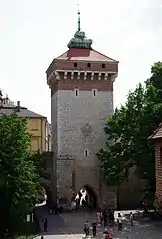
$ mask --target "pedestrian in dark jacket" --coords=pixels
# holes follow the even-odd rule
[[[43,221],[44,231],[45,232],[49,231],[48,230],[48,222],[46,217]]]
[[[96,237],[97,225],[96,221],[95,220],[92,224],[92,231],[93,237]]]

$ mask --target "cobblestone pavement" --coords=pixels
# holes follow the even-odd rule
[[[49,229],[47,234],[45,235],[45,239],[72,239],[84,238],[83,231],[83,227],[85,220],[88,220],[90,223],[94,221],[95,217],[95,213],[88,213],[81,212],[77,213],[64,213],[58,216],[48,216],[49,225]],[[162,239],[162,222],[141,222],[135,221],[133,227],[130,227],[128,220],[124,220],[123,231],[118,233],[117,226],[114,226],[113,231],[114,235],[114,239]],[[97,239],[101,239],[104,228],[102,227],[97,229]],[[128,211],[124,211],[123,210],[122,215],[129,213]],[[39,238],[41,237],[37,237],[37,239]]]

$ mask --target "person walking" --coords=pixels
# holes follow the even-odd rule
[[[77,194],[75,199],[76,205],[76,211],[78,211],[80,204],[80,196],[81,195]]]
[[[103,219],[103,210],[101,209],[100,213],[100,217],[101,223],[102,225]]]
[[[87,220],[84,225],[84,232],[86,237],[90,236],[89,235],[89,228],[90,230],[89,222]]]
[[[43,221],[44,232],[47,232],[48,230],[48,222],[46,217]]]
[[[118,213],[118,230],[121,231],[122,231],[122,217],[120,213]]]
[[[109,221],[110,227],[113,227],[114,223],[114,212],[115,211],[111,210],[109,212]]]
[[[97,228],[97,224],[95,220],[92,224],[92,233],[93,237],[96,237]]]
[[[97,226],[100,227],[101,225],[101,216],[100,212],[97,212]]]
[[[133,223],[134,217],[132,212],[131,211],[129,216],[130,224],[132,227],[133,225]]]
[[[106,210],[103,210],[103,217],[104,227],[108,226],[107,225],[107,220],[108,216]]]

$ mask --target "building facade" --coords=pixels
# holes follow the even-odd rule
[[[104,147],[105,141],[104,127],[106,118],[113,114],[113,84],[118,72],[118,62],[98,52],[92,48],[92,40],[85,37],[85,33],[80,30],[80,13],[78,13],[78,29],[74,36],[68,44],[68,50],[60,56],[54,59],[46,71],[47,77],[47,82],[51,90],[51,117],[52,139],[52,150],[54,153],[54,171],[56,175],[57,186],[54,190],[60,198],[64,198],[71,199],[72,195],[77,193],[82,187],[86,187],[90,189],[94,192],[99,203],[110,200],[110,196],[103,182],[103,176],[101,172],[99,162],[96,156],[97,151]]]
[[[155,202],[155,206],[160,213],[162,214],[162,122],[157,129],[150,138],[151,139],[154,141],[155,149],[155,163],[156,181],[156,185]]]
[[[27,118],[27,124],[28,132],[29,132],[31,136],[31,140],[30,147],[31,151],[36,152],[39,150],[41,152],[46,151],[50,151],[51,149],[51,130],[48,123],[47,118],[41,115],[31,111],[26,108],[21,106],[19,101],[18,100],[17,105],[12,102],[7,97],[2,100],[1,99],[0,115],[2,114],[4,114],[11,115],[16,108],[16,113],[19,117],[23,117]]]

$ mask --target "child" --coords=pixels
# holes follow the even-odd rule
[[[89,235],[89,231],[90,227],[89,228],[89,223],[90,222],[86,221],[84,227],[84,232],[86,237],[90,236]]]
[[[103,239],[109,239],[108,230],[109,229],[105,228],[103,234]]]
[[[113,239],[113,233],[111,228],[110,231],[108,233],[108,237],[109,239]]]
[[[92,224],[92,231],[93,237],[96,237],[96,233],[97,223],[94,221]]]

